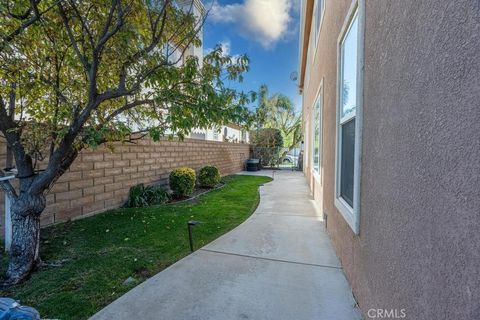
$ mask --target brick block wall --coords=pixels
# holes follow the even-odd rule
[[[130,187],[140,183],[149,184],[168,184],[168,176],[171,170],[181,166],[188,166],[198,170],[203,166],[211,164],[218,167],[223,176],[243,170],[245,160],[250,156],[250,146],[246,144],[240,144],[190,139],[182,141],[171,141],[166,139],[156,142],[144,138],[134,144],[118,144],[112,152],[104,148],[82,151],[69,170],[60,178],[47,195],[47,207],[41,218],[41,222],[43,226],[91,215],[113,208],[119,207],[126,201]],[[3,201],[4,195],[0,191],[0,213],[1,237],[3,237],[4,214]],[[5,158],[6,144],[0,140],[0,167],[5,168]]]

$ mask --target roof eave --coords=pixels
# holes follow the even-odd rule
[[[299,81],[298,86],[301,93],[304,87],[304,82],[308,49],[310,35],[314,1],[312,0],[303,0],[302,3],[301,30],[300,43],[300,68]]]

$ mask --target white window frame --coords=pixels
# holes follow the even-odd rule
[[[324,107],[323,105],[324,101],[323,96],[323,79],[322,77],[314,102],[312,110],[311,124],[312,136],[311,143],[312,149],[311,157],[311,171],[313,176],[320,182],[321,180],[321,173],[323,153],[323,111]],[[315,124],[318,120],[319,124],[319,157],[318,170],[315,169],[315,165],[314,161],[315,155]],[[318,118],[316,120],[316,109],[317,103],[320,103]]]
[[[336,144],[335,153],[336,159],[335,163],[336,167],[335,174],[335,205],[355,234],[359,235],[360,229],[360,188],[361,166],[362,131],[363,121],[363,80],[364,58],[364,36],[365,14],[365,0],[354,0],[351,5],[337,41],[337,91],[336,122]],[[357,68],[356,107],[355,112],[352,112],[341,118],[342,70],[342,47],[343,41],[351,26],[351,23],[356,15],[358,20],[357,51]],[[354,156],[354,173],[353,208],[340,196],[340,190],[341,186],[340,182],[341,168],[340,158],[341,146],[341,123],[346,123],[355,116],[355,133]]]

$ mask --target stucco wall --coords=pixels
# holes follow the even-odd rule
[[[340,29],[351,0],[327,0],[320,41],[309,85],[304,92],[304,110],[308,119],[319,81],[324,77],[323,186],[322,190],[323,210],[328,214],[327,227],[355,295],[365,316],[370,308],[405,309],[408,319],[480,319],[480,2],[476,0],[446,1],[422,0],[366,0],[363,148],[362,156],[360,236],[355,236],[334,205],[336,46]],[[312,189],[320,189],[319,183],[312,182]],[[309,136],[312,129],[308,124],[306,131]]]

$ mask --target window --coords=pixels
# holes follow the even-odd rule
[[[227,137],[228,131],[226,127],[225,127],[223,131],[223,140],[225,141],[229,141],[228,136]]]
[[[349,206],[353,208],[353,194],[354,172],[354,154],[355,132],[355,118],[341,125],[341,136],[340,165],[340,195],[342,199],[346,201]]]
[[[362,76],[361,72],[363,60],[363,33],[360,22],[363,14],[363,0],[358,0],[353,3],[339,38],[338,47],[339,61],[338,66],[337,99],[337,111],[336,172],[336,189],[335,204],[355,233],[359,233],[359,196],[361,129],[361,113],[363,90]]]
[[[353,208],[354,160],[355,128],[355,118],[357,95],[357,85],[358,31],[358,16],[356,13],[353,19],[341,46],[341,65],[340,119],[339,123],[341,139],[340,162],[340,196]]]
[[[320,170],[321,162],[322,136],[322,125],[323,103],[323,80],[322,80],[317,98],[314,104],[312,130],[313,128],[312,137],[313,146],[312,149],[312,155],[313,169],[315,173],[319,174]]]

